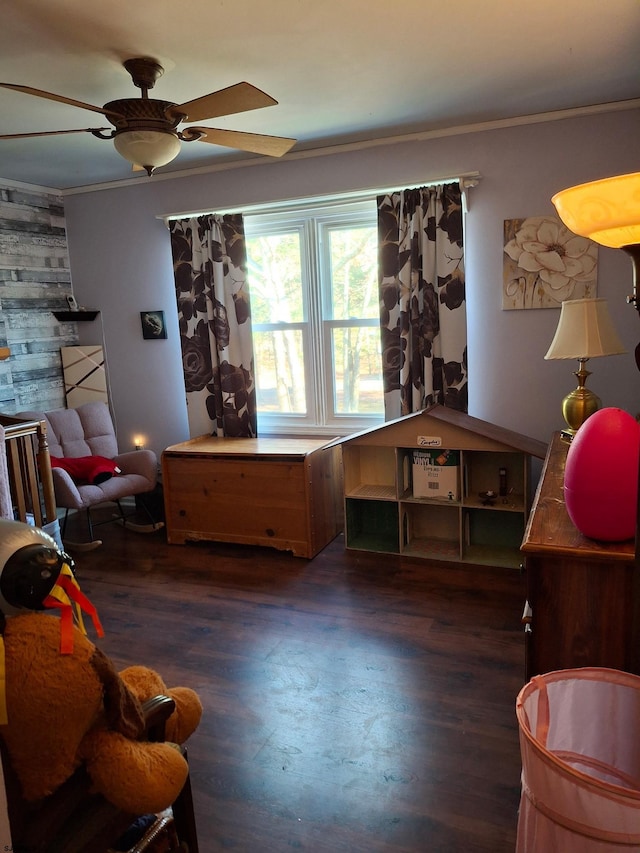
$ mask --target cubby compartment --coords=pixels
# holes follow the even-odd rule
[[[346,496],[380,499],[387,499],[396,500],[397,496],[396,477],[397,473],[396,452],[394,448],[382,448],[373,446],[343,447],[344,488]]]
[[[366,499],[347,498],[345,505],[345,526],[346,546],[353,549],[391,553],[399,553],[399,529],[398,504],[395,502]]]
[[[462,557],[460,545],[460,512],[457,504],[419,503],[414,501],[401,503],[401,525],[402,535],[401,554],[441,560],[460,561]]]
[[[505,511],[501,509],[481,508],[475,509],[463,508],[463,559],[470,562],[518,568],[521,561],[519,550],[524,536],[525,520],[523,513]]]
[[[526,472],[526,461],[522,453],[513,453],[478,451],[463,453],[464,504],[474,506],[488,505],[488,500],[514,511],[522,512],[525,505],[525,497],[528,487]],[[492,492],[495,497],[487,498],[487,492]]]

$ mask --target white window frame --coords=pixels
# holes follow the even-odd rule
[[[376,198],[371,197],[363,200],[315,204],[301,204],[291,208],[244,214],[245,236],[270,235],[297,230],[300,237],[302,289],[304,308],[304,322],[287,324],[285,328],[302,330],[307,414],[258,412],[258,434],[274,433],[329,435],[344,435],[382,423],[384,419],[382,411],[383,403],[381,390],[381,413],[360,415],[337,413],[334,408],[334,389],[328,373],[330,362],[333,329],[360,326],[379,329],[379,318],[334,320],[328,316],[332,296],[324,283],[330,284],[330,269],[328,249],[329,233],[331,229],[356,225],[377,228]],[[267,331],[282,328],[280,323],[257,324],[254,317],[252,323],[254,330]]]

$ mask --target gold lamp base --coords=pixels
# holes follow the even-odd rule
[[[602,407],[601,399],[593,392],[585,386],[586,379],[591,373],[585,369],[585,360],[579,359],[580,369],[574,374],[578,379],[578,387],[565,397],[562,404],[562,410],[563,416],[569,428],[561,431],[563,435],[572,438],[587,419]]]

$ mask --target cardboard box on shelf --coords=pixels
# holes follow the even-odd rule
[[[459,500],[460,493],[459,480],[459,466],[460,458],[459,451],[438,449],[434,450],[413,450],[412,474],[413,484],[413,496],[455,501]]]

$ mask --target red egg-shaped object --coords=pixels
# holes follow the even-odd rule
[[[624,541],[634,538],[636,527],[638,476],[640,449],[640,424],[625,411],[615,408],[604,408],[591,415],[579,429],[573,439],[567,454],[564,481],[564,494],[567,511],[575,526],[588,538],[605,541]]]

